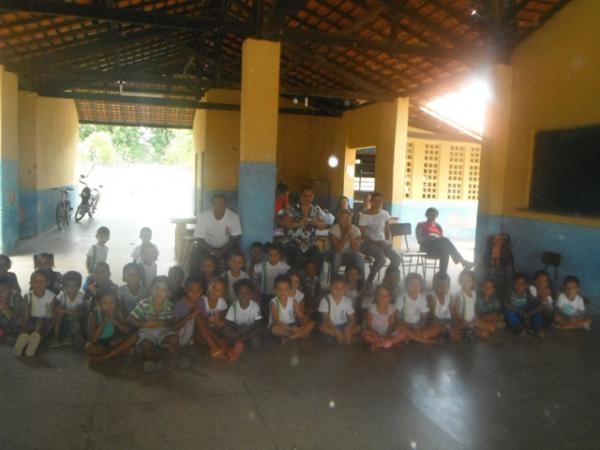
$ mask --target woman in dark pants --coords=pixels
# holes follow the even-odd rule
[[[443,236],[443,229],[436,221],[439,214],[437,209],[432,207],[427,209],[425,216],[427,220],[418,224],[416,228],[416,236],[422,252],[426,252],[428,257],[437,258],[440,260],[440,272],[447,273],[448,264],[450,257],[456,263],[461,265],[468,270],[473,267],[473,263],[465,260],[450,240]]]

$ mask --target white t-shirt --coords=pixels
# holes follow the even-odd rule
[[[460,304],[460,312],[463,319],[467,322],[471,322],[475,317],[476,294],[474,290],[471,296],[468,296],[465,292],[461,290],[456,297]]]
[[[245,326],[253,325],[257,321],[262,319],[260,308],[256,302],[250,301],[248,306],[244,309],[239,302],[240,301],[235,301],[229,308],[226,315],[225,319],[238,325]]]
[[[89,249],[86,256],[90,259],[91,263],[90,265],[93,270],[98,262],[107,262],[108,249],[107,245],[101,246],[97,244],[93,244]]]
[[[238,281],[250,278],[248,274],[244,271],[240,271],[240,274],[237,278],[232,275],[230,270],[226,271],[226,275],[228,286],[228,299],[230,302],[236,299],[235,291],[234,288],[234,284]]]
[[[259,284],[262,294],[274,295],[275,293],[274,281],[277,276],[287,273],[291,268],[285,263],[281,261],[274,265],[272,265],[267,261],[254,265],[254,274],[259,278]]]
[[[570,301],[564,293],[560,293],[558,297],[556,304],[556,308],[563,314],[567,316],[571,316],[582,315],[585,311],[585,305],[583,299],[578,294],[573,301]]]
[[[143,284],[149,289],[153,280],[157,275],[157,264],[155,263],[148,264],[144,263],[139,264],[142,269],[142,276]]]
[[[409,324],[415,324],[419,322],[421,318],[421,313],[429,313],[429,307],[425,295],[420,294],[416,300],[413,300],[408,294],[402,294],[396,302],[396,307],[400,310],[404,321]]]
[[[229,241],[231,237],[239,236],[242,234],[242,230],[239,216],[233,211],[226,209],[224,216],[218,221],[215,217],[213,211],[210,209],[198,215],[196,226],[194,233],[194,237],[203,239],[210,247],[219,249],[225,246]]]
[[[296,289],[296,291],[294,295],[292,297],[296,303],[301,303],[304,299],[305,296],[303,292],[298,289]]]
[[[142,263],[141,254],[141,250],[142,246],[138,244],[133,250],[131,254],[131,255],[133,262],[138,263],[138,264]],[[159,256],[159,252],[157,247],[153,244],[150,244],[155,248],[157,257]]]
[[[42,297],[38,297],[32,292],[26,293],[25,298],[26,302],[30,305],[30,313],[31,317],[36,318],[50,318],[52,314],[52,303],[56,295],[47,289]]]
[[[375,214],[360,213],[359,226],[362,227],[366,227],[366,234],[368,238],[374,241],[385,241],[385,224],[390,220],[390,216],[388,212],[384,210],[382,210]]]
[[[270,305],[274,304],[278,313],[278,319],[285,324],[288,325],[294,324],[296,320],[294,312],[294,300],[292,297],[288,297],[285,308],[281,303],[278,298],[279,297],[275,297],[270,300],[269,307],[269,311],[271,311]],[[271,312],[269,318],[269,328],[274,322]]]
[[[334,224],[329,231],[329,234],[336,237],[341,240],[342,236],[342,232],[339,224]],[[356,238],[361,236],[360,229],[355,225],[351,225],[351,238]],[[341,251],[344,252],[351,250],[351,240],[348,240],[344,245]]]
[[[451,305],[451,298],[450,294],[446,294],[444,300],[444,304],[440,303],[438,296],[435,292],[431,292],[430,295],[434,300],[435,302],[433,313],[434,317],[441,320],[445,320],[452,319],[450,307]]]
[[[69,312],[72,312],[78,308],[82,307],[84,304],[84,292],[80,291],[77,293],[74,300],[71,300],[67,294],[62,290],[56,297],[59,304]]]
[[[349,321],[349,317],[355,313],[355,311],[351,301],[348,297],[344,296],[339,303],[336,303],[334,299],[330,294],[321,299],[318,310],[321,313],[328,314],[332,324],[336,326],[345,324]]]
[[[220,297],[217,302],[216,306],[212,309],[209,305],[209,302],[207,296],[203,296],[201,300],[203,308],[206,313],[206,315],[211,316],[215,315],[221,311],[225,311],[228,307],[226,301]]]
[[[388,329],[390,322],[391,318],[397,311],[397,307],[392,303],[389,304],[387,313],[381,313],[377,310],[377,306],[374,302],[368,307],[368,311],[372,318],[372,327],[379,335],[384,336]]]

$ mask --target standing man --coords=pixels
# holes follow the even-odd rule
[[[207,255],[212,255],[218,258],[222,262],[233,249],[239,248],[240,239],[242,234],[242,230],[239,216],[234,212],[227,208],[227,198],[222,194],[215,194],[212,199],[212,207],[198,215],[194,236],[196,239],[196,245],[190,256],[190,274],[195,275],[199,275],[202,261]]]

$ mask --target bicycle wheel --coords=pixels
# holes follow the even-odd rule
[[[87,211],[87,206],[82,202],[78,206],[74,216],[76,222],[79,222],[85,215]]]
[[[70,224],[70,217],[71,211],[72,209],[69,201],[66,201],[65,204],[65,210],[64,208],[65,216],[65,222],[67,228]]]
[[[64,201],[60,201],[57,205],[56,210],[56,223],[59,230],[60,230],[64,229],[67,224],[66,223],[66,212],[65,210],[66,206]]]

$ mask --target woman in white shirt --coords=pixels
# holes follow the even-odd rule
[[[389,224],[390,216],[382,207],[383,203],[383,198],[380,193],[374,192],[371,197],[371,207],[360,214],[359,225],[363,239],[362,247],[361,248],[362,252],[372,257],[374,261],[367,279],[367,283],[372,283],[375,276],[385,264],[386,257],[390,259],[390,267],[398,267],[401,262],[401,257],[394,249],[391,242],[391,236]]]
[[[359,251],[361,242],[361,231],[357,226],[352,224],[352,215],[349,209],[341,209],[337,215],[337,223],[329,230],[329,237],[331,244],[331,273],[332,277],[338,273],[340,266],[355,266],[362,270],[364,267],[364,260]]]

